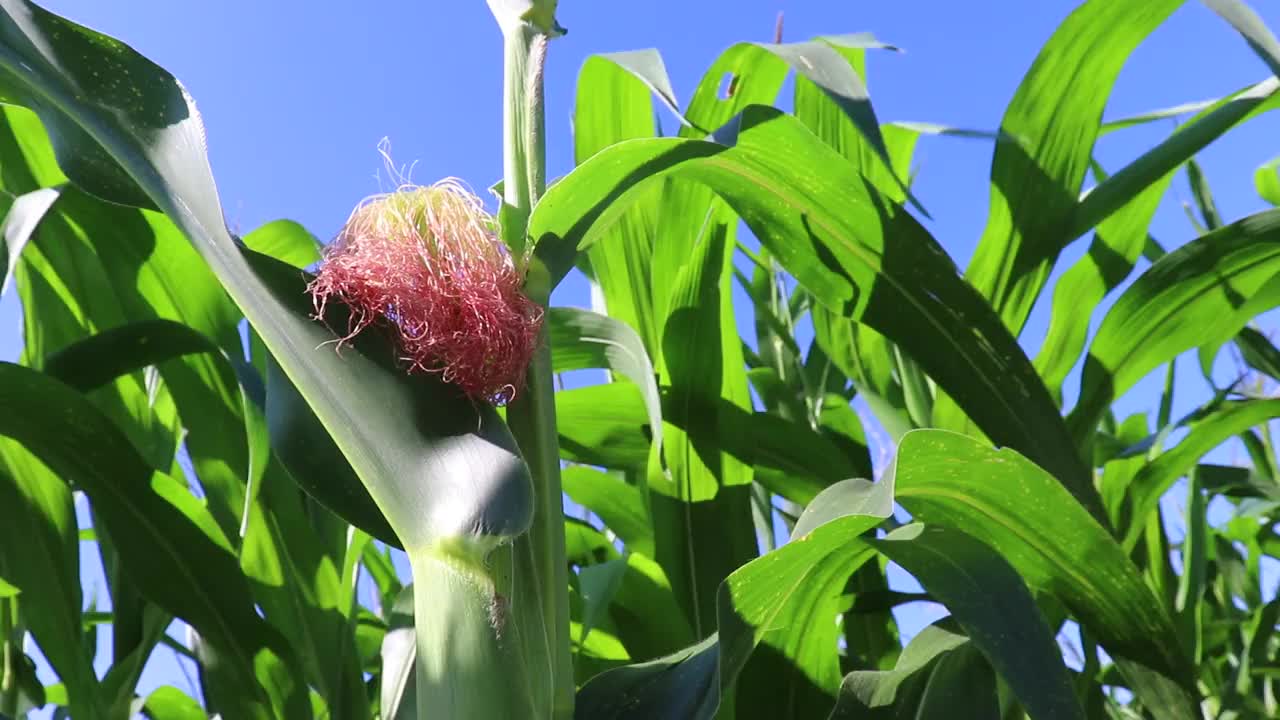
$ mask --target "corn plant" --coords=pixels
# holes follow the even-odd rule
[[[1280,105],[1280,44],[1253,11],[1236,0],[1203,0],[1243,36],[1271,74],[1217,100],[1103,123],[1111,88],[1131,52],[1183,3],[1178,0],[1087,0],[1056,29],[1025,76],[995,132],[880,121],[866,91],[867,54],[894,50],[868,34],[729,47],[681,104],[656,50],[595,55],[581,67],[574,116],[575,170],[546,187],[542,72],[561,29],[554,0],[488,0],[505,40],[503,164],[494,214],[457,180],[404,186],[361,202],[330,244],[285,219],[237,236],[225,225],[194,100],[174,77],[127,46],[21,0],[0,0],[0,182],[5,210],[0,268],[23,302],[24,344],[20,363],[0,363],[0,717],[49,706],[62,718],[387,718],[1240,718],[1276,716],[1280,602],[1264,573],[1280,554],[1280,478],[1270,422],[1280,415],[1280,355],[1257,321],[1280,303],[1280,209],[1223,219],[1195,156],[1216,139]],[[989,222],[963,273],[922,223],[928,201],[912,192],[914,148],[926,135],[976,135],[993,144]],[[1094,159],[1102,134],[1181,117],[1169,137],[1113,173]],[[1148,233],[1155,210],[1180,175],[1193,187],[1191,240],[1170,249]],[[142,668],[162,645],[196,666],[200,692],[137,692]],[[1018,341],[1065,248],[1088,235],[1089,251],[1056,279],[1047,336],[1032,357]],[[1195,351],[1210,397],[1186,417],[1172,416],[1175,360]],[[1153,413],[1116,417],[1113,401],[1161,368],[1168,380]],[[941,604],[947,616],[906,639],[893,610],[922,600]],[[83,596],[80,553],[97,552],[108,578],[109,610]],[[593,309],[551,306],[552,291],[575,271],[592,283]],[[1256,169],[1258,195],[1280,204],[1275,160]],[[606,382],[556,390],[557,373],[601,369]],[[1241,375],[1224,386],[1212,371],[1220,354],[1239,360]],[[97,633],[111,632],[110,669],[94,671]],[[59,680],[46,686],[35,675],[28,636]],[[1186,510],[1175,533],[1159,500],[1174,493]],[[1224,465],[1211,453],[1234,441],[1249,463]],[[890,585],[890,562],[917,580],[920,593]],[[413,572],[408,585],[391,560],[402,549]],[[1078,393],[1067,399],[1063,382],[1082,364]],[[739,337],[738,315],[752,318],[754,339]],[[374,600],[359,601],[360,576],[370,577]]]

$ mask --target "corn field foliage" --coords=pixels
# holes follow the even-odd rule
[[[1270,423],[1280,416],[1280,353],[1257,320],[1280,303],[1280,207],[1240,218],[1220,217],[1195,156],[1230,130],[1280,107],[1280,44],[1255,13],[1237,0],[1203,0],[1257,52],[1260,78],[1225,78],[1221,99],[1102,123],[1112,86],[1130,54],[1182,0],[1087,0],[1045,42],[992,133],[989,218],[970,264],[960,269],[924,225],[929,199],[912,193],[913,150],[951,128],[880,121],[865,88],[866,67],[891,48],[866,34],[728,47],[694,88],[676,94],[655,49],[592,56],[580,69],[573,118],[576,169],[545,187],[539,60],[559,32],[553,1],[490,0],[507,43],[507,164],[493,227],[543,323],[524,383],[505,406],[468,398],[441,372],[407,372],[389,332],[346,333],[358,312],[331,298],[320,314],[309,293],[325,247],[298,223],[282,219],[237,236],[225,224],[195,103],[174,77],[124,44],[21,0],[0,0],[0,273],[24,309],[21,361],[0,364],[0,717],[187,718],[841,718],[1266,718],[1280,715],[1280,600],[1262,570],[1280,556],[1280,462]],[[1177,129],[1124,167],[1101,168],[1093,157],[1100,136],[1159,119]],[[1184,173],[1196,193],[1186,243],[1165,243],[1147,232],[1157,206]],[[171,686],[139,695],[140,672],[162,650],[197,668],[195,695]],[[1208,401],[1183,417],[1173,416],[1174,365],[1203,368]],[[594,309],[546,306],[555,284],[572,272],[591,280]],[[1151,374],[1167,379],[1148,411],[1118,417],[1112,403]],[[927,600],[946,616],[904,639],[893,610]],[[1052,310],[1043,343],[1031,353],[1017,340],[1042,297]],[[1257,157],[1257,193],[1280,206],[1277,160]],[[81,564],[101,561],[108,586],[90,597],[79,581]],[[554,376],[587,368],[606,381],[559,390]],[[1236,358],[1243,372],[1224,385],[1210,372],[1219,356]],[[1246,450],[1247,464],[1221,465],[1212,453],[1227,444]],[[919,593],[889,586],[890,563],[916,580]],[[1058,260],[1073,242],[1089,249],[1066,268]],[[737,317],[754,318],[754,337],[739,337]],[[403,548],[416,583],[392,565]],[[94,657],[102,633],[110,633],[110,658]],[[57,676],[42,684],[34,654]]]

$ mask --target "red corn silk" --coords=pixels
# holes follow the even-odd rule
[[[374,324],[389,330],[408,372],[439,373],[444,381],[455,384],[470,397],[497,405],[508,403],[524,385],[526,369],[534,352],[543,315],[541,307],[522,293],[522,277],[506,248],[492,231],[493,224],[479,200],[454,180],[446,180],[429,187],[407,187],[390,194],[371,198],[355,210],[337,238],[326,250],[318,275],[309,285],[317,316],[322,318],[327,303],[335,297],[351,309],[349,327],[339,346]]]

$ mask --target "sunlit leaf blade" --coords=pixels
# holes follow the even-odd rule
[[[1235,339],[1245,363],[1254,369],[1280,382],[1280,350],[1265,335],[1251,327],[1245,327]]]
[[[196,628],[229,671],[233,684],[211,687],[211,700],[230,713],[247,717],[310,716],[304,688],[291,668],[296,661],[283,638],[273,631],[255,612],[248,586],[235,558],[207,511],[187,490],[167,476],[153,471],[107,419],[74,390],[31,369],[0,363],[0,393],[5,407],[14,410],[0,418],[0,432],[21,442],[66,481],[75,483],[90,497],[98,517],[118,549],[131,580],[152,600]],[[270,696],[262,684],[278,687],[282,679],[289,690],[286,696]],[[261,673],[272,678],[271,684],[256,676]],[[76,422],[66,422],[69,413]]]
[[[552,187],[535,210],[530,225],[539,253],[550,259],[589,245],[619,214],[642,181],[672,176],[696,180],[716,190],[742,217],[783,266],[824,305],[871,326],[904,347],[996,443],[1020,449],[1055,474],[1087,506],[1101,512],[1091,485],[1074,451],[1056,406],[1021,350],[980,296],[957,275],[954,266],[925,230],[906,213],[891,206],[853,172],[842,159],[791,118],[769,109],[752,108],[741,120],[737,144],[730,148],[702,141],[661,139],[623,143],[599,154]]]
[[[72,710],[88,717],[106,717],[98,701],[98,685],[90,659],[82,650],[80,624],[82,596],[79,572],[80,553],[72,490],[40,462],[26,453],[8,438],[0,439],[0,575],[21,593],[21,601],[32,609],[25,618],[30,632],[58,676],[67,687]]]
[[[1250,319],[1280,303],[1280,211],[1273,210],[1253,215],[1192,241],[1163,257],[1129,287],[1107,314],[1091,344],[1082,377],[1080,398],[1068,421],[1081,446],[1090,441],[1093,430],[1108,405],[1149,372],[1189,348],[1225,341],[1239,331]]]
[[[835,442],[804,425],[767,413],[750,413],[721,400],[718,411],[727,431],[720,437],[723,451],[755,467],[762,483],[771,483],[776,492],[804,505],[824,488],[838,480],[869,475],[865,467],[849,458]],[[557,392],[558,424],[562,457],[568,461],[620,470],[635,471],[645,468],[650,432],[646,423],[646,411],[639,394],[630,383],[611,383]]]
[[[154,690],[147,696],[143,705],[143,710],[151,720],[207,720],[208,715],[197,701],[173,686],[165,685]]]
[[[645,507],[641,489],[609,474],[583,466],[569,466],[562,471],[562,485],[569,498],[594,512],[603,522],[628,548],[650,556],[654,554],[652,525]]]
[[[1239,32],[1253,50],[1268,66],[1275,75],[1280,76],[1280,42],[1253,9],[1241,0],[1201,0],[1204,4],[1220,16]]]
[[[1234,401],[1188,424],[1187,433],[1175,446],[1157,456],[1141,468],[1130,485],[1131,517],[1125,536],[1125,547],[1134,546],[1148,516],[1154,509],[1159,499],[1177,479],[1195,467],[1196,463],[1210,451],[1237,435],[1280,416],[1280,400]]]
[[[990,208],[987,225],[965,274],[1015,334],[1019,333],[1060,252],[1076,235],[1068,234],[1071,220],[1111,89],[1130,53],[1181,4],[1182,0],[1090,0],[1075,10],[1054,32],[1023,79],[1004,116],[992,164]]]
[[[660,57],[654,49],[589,57],[583,64],[577,80],[573,128],[575,162],[580,163],[609,145],[628,139],[653,137],[656,129],[651,93],[664,93],[671,87]],[[655,314],[651,283],[651,275],[660,191],[654,188],[628,210],[616,226],[585,254],[592,277],[603,298],[608,314],[636,329],[647,349],[656,352],[660,343]],[[599,102],[600,97],[609,97],[611,102]]]
[[[1166,607],[1156,598],[1111,534],[1068,499],[1068,495],[1048,474],[1011,450],[994,450],[971,438],[941,430],[918,430],[903,437],[892,469],[898,501],[919,521],[962,530],[997,550],[1019,573],[1033,591],[1053,593],[1121,666],[1138,696],[1164,717],[1178,717],[1191,712],[1191,666],[1183,653]]]
[[[40,188],[14,198],[4,198],[0,200],[7,205],[3,222],[0,226],[0,297],[7,290],[17,261],[24,247],[49,208],[58,197],[60,188]]]
[[[677,275],[663,325],[659,372],[670,387],[663,411],[667,476],[650,472],[650,509],[654,524],[655,558],[664,568],[698,638],[712,632],[716,589],[731,572],[758,554],[750,507],[752,468],[726,449],[726,439],[733,431],[729,422],[737,415],[751,410],[751,402],[730,292],[734,230],[731,213],[717,200],[702,219],[702,229],[689,237],[695,242],[688,259]]]
[[[1057,395],[1068,373],[1076,364],[1087,340],[1091,313],[1080,312],[1080,307],[1094,307],[1129,275],[1146,245],[1148,228],[1158,206],[1174,178],[1177,165],[1229,129],[1280,105],[1280,83],[1273,82],[1261,95],[1250,88],[1213,103],[1182,126],[1165,141],[1114,175],[1107,177],[1082,200],[1075,215],[1078,231],[1085,232],[1096,223],[1097,229],[1088,252],[1069,269],[1055,285],[1050,325],[1035,363],[1050,390]]]
[[[631,327],[610,317],[578,308],[556,307],[549,309],[546,318],[552,350],[553,369],[558,372],[589,368],[604,368],[626,377],[640,389],[644,402],[653,441],[652,453],[656,458],[662,447],[662,406],[654,368],[641,338]]]
[[[204,148],[204,129],[190,97],[171,75],[117,41],[66,21],[23,0],[5,0],[0,25],[0,91],[8,100],[34,108],[49,131],[62,166],[74,183],[107,200],[139,206],[154,206],[169,215],[204,258],[347,457],[384,512],[396,513],[391,522],[404,542],[418,547],[465,528],[501,533],[525,527],[531,509],[528,475],[506,430],[492,409],[477,405],[431,377],[410,379],[391,362],[378,363],[356,349],[339,356],[332,346],[333,332],[312,320],[310,302],[302,295],[303,279],[295,270],[287,273],[239,247],[227,232]],[[470,498],[469,512],[442,517],[431,512],[438,493],[449,493],[455,507],[460,497]],[[423,427],[420,393],[431,394],[439,410]],[[108,85],[96,80],[93,73],[116,80]],[[491,496],[506,498],[506,502],[487,503]]]
[[[1258,167],[1254,175],[1254,182],[1259,196],[1273,205],[1280,206],[1280,156]]]
[[[1280,106],[1280,78],[1272,77],[1255,84],[1216,103],[1178,131],[1100,183],[1081,199],[1070,219],[1072,227],[1068,235],[1072,239],[1086,232],[1136,197],[1148,187],[1189,159],[1240,122]]]
[[[389,613],[389,626],[381,644],[380,715],[385,720],[413,720],[417,719],[416,686],[414,679],[416,644],[413,622],[413,588],[410,584],[401,591]]]

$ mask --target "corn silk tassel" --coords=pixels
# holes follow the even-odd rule
[[[335,297],[351,309],[350,324],[338,346],[373,325],[389,333],[408,372],[436,373],[474,399],[500,405],[510,402],[525,383],[525,372],[536,349],[543,316],[542,307],[525,296],[521,288],[523,277],[478,198],[456,180],[447,179],[426,187],[405,186],[392,193],[372,197],[355,209],[337,238],[326,250],[320,270],[309,286],[318,317],[323,317],[326,304]]]

